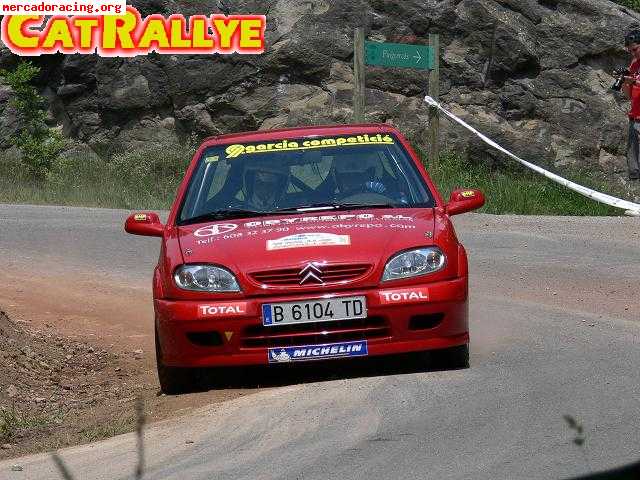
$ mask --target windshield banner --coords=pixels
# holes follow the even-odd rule
[[[272,143],[254,144],[249,145],[237,144],[228,146],[225,151],[227,158],[235,158],[241,155],[246,154],[261,153],[271,151],[289,151],[336,147],[337,146],[362,145],[385,144],[390,145],[394,144],[393,136],[380,134],[374,135],[363,134],[358,136],[326,138],[322,139],[306,140],[300,142],[296,141],[283,140]]]

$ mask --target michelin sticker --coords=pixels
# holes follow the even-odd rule
[[[268,348],[268,357],[269,363],[284,363],[300,361],[318,360],[332,358],[347,357],[364,356],[368,355],[368,348],[366,340],[340,343],[316,345],[288,347]]]
[[[328,233],[306,233],[291,235],[273,240],[268,240],[266,247],[267,251],[307,247],[336,246],[341,246],[350,245],[350,235],[340,235]]]

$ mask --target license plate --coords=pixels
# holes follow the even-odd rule
[[[366,296],[356,296],[354,297],[340,297],[328,299],[318,299],[309,301],[266,304],[262,304],[263,325],[268,326],[302,323],[333,321],[352,319],[367,318]]]

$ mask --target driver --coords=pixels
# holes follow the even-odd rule
[[[335,159],[332,167],[337,193],[343,195],[371,192],[382,194],[386,192],[387,188],[382,181],[380,181],[382,165],[376,154],[370,154],[366,155],[358,155]]]
[[[243,176],[243,191],[245,199],[245,203],[248,208],[264,211],[272,209],[278,205],[287,191],[290,178],[290,172],[289,167],[276,160],[267,160],[263,161],[253,160],[245,166],[245,170]]]

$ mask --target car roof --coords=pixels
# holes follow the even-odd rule
[[[312,126],[307,126],[269,130],[244,132],[220,135],[206,138],[203,143],[209,145],[233,142],[244,141],[248,142],[278,140],[285,138],[295,138],[317,136],[324,136],[347,135],[388,133],[401,134],[397,129],[390,125],[382,123],[373,123],[369,124],[332,125]]]

